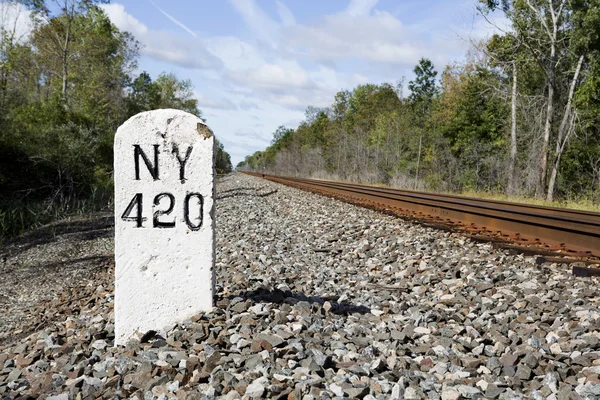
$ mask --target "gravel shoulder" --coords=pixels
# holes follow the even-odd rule
[[[448,232],[438,231],[320,196],[241,174],[222,177],[217,186],[217,305],[211,312],[199,314],[165,332],[150,332],[122,347],[114,347],[112,235],[110,221],[91,229],[55,233],[30,246],[24,241],[1,248],[0,308],[0,352],[0,398],[87,398],[189,399],[240,398],[320,399],[324,398],[407,399],[449,399],[471,398],[600,399],[600,292],[594,279],[573,278],[565,265],[547,263],[536,266],[535,258],[514,255]]]
[[[46,303],[59,300],[61,296],[93,278],[95,271],[102,268],[113,258],[114,240],[114,223],[112,213],[98,213],[89,216],[73,218],[53,223],[37,229],[7,243],[0,248],[0,311],[0,344],[10,342],[22,337],[46,323],[47,319],[40,320],[39,314],[46,308]]]

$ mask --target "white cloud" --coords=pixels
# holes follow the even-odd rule
[[[272,135],[263,131],[257,132],[252,130],[240,129],[225,137],[219,137],[219,139],[224,145],[226,150],[232,157],[234,165],[239,161],[244,159],[245,156],[251,154],[255,151],[260,149],[262,150],[270,144]]]
[[[15,2],[0,2],[0,31],[4,31],[7,35],[11,36],[15,42],[19,43],[27,40],[33,29],[33,24],[31,20],[31,12],[25,8],[22,4]]]
[[[208,69],[217,69],[223,66],[221,60],[210,52],[203,41],[197,38],[191,39],[176,36],[167,31],[151,30],[144,24],[139,21],[134,17],[126,12],[124,6],[117,3],[100,5],[113,23],[121,30],[131,32],[142,45],[141,54],[146,55],[156,60],[168,62],[187,68]]]
[[[256,47],[245,41],[233,36],[221,36],[219,37],[214,37],[207,41],[206,45],[208,50],[222,61],[227,69],[232,70],[257,67],[265,63],[265,59],[261,53]]]
[[[198,92],[194,90],[194,96],[198,101],[198,105],[201,110],[206,109],[231,110],[237,109],[235,103],[228,99],[224,98],[213,98]]]
[[[295,119],[288,120],[285,122],[281,124],[287,128],[294,129],[295,129],[305,120],[302,118],[293,118]]]
[[[352,0],[346,9],[346,13],[351,16],[364,16],[369,15],[371,11],[375,6],[378,2],[378,0]]]
[[[231,72],[229,78],[241,85],[248,86],[259,89],[266,89],[270,91],[281,92],[294,88],[308,88],[311,84],[308,78],[308,74],[297,63],[291,62],[283,61],[275,64],[264,64],[258,67],[244,70]]]
[[[223,97],[215,97],[201,93],[196,90],[194,92],[194,96],[198,101],[198,105],[201,110],[207,109],[216,110],[243,110],[260,109],[256,102],[248,99],[238,97],[234,100]]]
[[[120,4],[115,3],[113,4],[104,4],[100,6],[108,16],[112,23],[122,30],[130,32],[137,36],[138,35],[143,36],[148,33],[148,27],[126,12],[124,6]]]
[[[255,0],[230,0],[230,2],[243,19],[247,26],[257,37],[263,43],[273,48],[276,47],[276,42],[275,35],[278,28],[277,24],[262,10]]]
[[[263,109],[262,107],[257,104],[257,102],[250,100],[249,100],[242,99],[237,101],[237,106],[239,110],[259,110]]]
[[[280,0],[276,0],[277,11],[280,18],[282,22],[285,26],[292,26],[296,24],[296,21],[294,16],[290,9],[281,1]]]
[[[353,74],[350,79],[351,85],[353,87],[360,85],[365,84],[370,82],[370,80],[367,76],[357,73]]]
[[[373,11],[372,15],[364,15],[355,10],[351,13],[341,13],[324,16],[314,23],[307,25],[297,25],[286,32],[285,40],[291,46],[296,48],[318,62],[330,63],[353,59],[358,59],[373,62],[397,65],[414,65],[422,55],[423,47],[418,37],[411,36],[404,27],[401,21],[385,11]]]
[[[340,71],[317,64],[308,68],[298,62],[304,57],[301,50],[289,46],[284,32],[303,26],[297,24],[291,11],[280,0],[275,3],[281,22],[277,22],[268,16],[254,0],[231,0],[231,4],[240,15],[249,29],[260,39],[257,46],[236,38],[214,38],[208,48],[221,57],[228,68],[227,74],[228,82],[234,84],[241,93],[250,94],[258,98],[268,106],[274,104],[292,110],[304,110],[308,105],[327,106],[332,102],[333,95],[344,85],[346,79],[340,77]],[[362,4],[363,11],[369,9],[376,3],[371,1],[371,6]],[[357,1],[354,8],[361,6]],[[268,40],[263,39],[268,35]]]
[[[321,107],[330,105],[334,94],[343,86],[338,75],[334,70],[323,67],[313,71],[308,71],[295,62],[283,60],[277,60],[272,63],[266,63],[255,68],[228,72],[228,79],[240,87],[243,93],[257,97],[268,104],[275,104],[293,110],[304,110],[308,105],[312,105]]]
[[[244,138],[253,139],[262,142],[270,142],[270,139],[266,137],[266,135],[262,133],[258,133],[254,131],[250,131],[245,129],[238,129],[234,134],[235,137],[240,138]]]

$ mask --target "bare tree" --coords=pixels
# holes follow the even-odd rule
[[[541,28],[542,34],[537,38],[531,37],[530,31],[531,27],[522,25],[517,18],[517,26],[521,34],[526,38],[524,42],[534,56],[545,73],[547,81],[547,93],[546,112],[543,139],[541,151],[539,168],[540,172],[540,179],[537,187],[536,194],[540,197],[545,187],[547,170],[549,146],[553,124],[555,92],[557,88],[556,67],[558,63],[557,56],[557,48],[559,44],[559,30],[564,20],[563,12],[566,4],[566,0],[561,0],[556,7],[556,1],[549,0],[543,5],[534,6],[531,0],[524,0],[532,13],[534,21],[538,23]],[[544,36],[546,37],[546,44],[541,41]],[[537,42],[537,46],[530,43]]]
[[[546,192],[546,199],[552,199],[560,160],[560,156],[565,149],[568,142],[567,125],[570,120],[573,94],[578,81],[584,56],[579,54],[577,65],[573,76],[566,86],[561,85],[563,81],[560,77],[563,71],[569,71],[568,64],[573,58],[570,37],[572,30],[569,26],[572,18],[572,10],[568,9],[569,3],[565,0],[522,0],[514,2],[512,10],[509,1],[503,1],[503,9],[506,15],[510,18],[515,29],[523,44],[544,73],[546,80],[545,110],[542,141],[539,157],[539,168],[538,181],[536,187],[536,195],[541,196]],[[567,91],[565,87],[569,87],[566,103],[561,124],[558,128],[554,126],[557,100],[562,98]],[[558,137],[553,169],[546,187],[548,176],[548,168],[550,153],[550,144],[553,132],[557,132]]]
[[[512,195],[515,193],[516,181],[517,176],[516,175],[517,149],[517,66],[516,61],[512,64],[513,77],[512,75],[511,108],[511,144],[510,159],[508,177],[508,194]]]
[[[488,48],[488,43],[481,42],[477,43],[470,39],[472,46],[493,60],[495,64],[503,66],[505,68],[510,65],[512,72],[511,105],[511,133],[510,156],[508,170],[508,181],[507,194],[514,195],[516,191],[517,181],[518,176],[516,168],[518,152],[517,117],[518,73],[518,67],[517,63],[518,53],[521,47],[519,32],[507,32],[492,21],[487,16],[488,7],[478,6],[477,10],[482,17],[492,26],[497,30],[503,33],[512,42],[512,46],[509,46],[510,60],[506,61],[506,49],[502,49],[498,54]]]
[[[572,113],[572,102],[576,85],[578,81],[584,59],[584,55],[580,55],[574,75],[572,79],[562,121],[558,131],[558,134],[556,144],[556,151],[555,158],[548,186],[546,201],[552,201],[553,199],[556,179],[560,163],[561,157],[567,145],[572,132],[574,131],[574,123],[576,112]]]

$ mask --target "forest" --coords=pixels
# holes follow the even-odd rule
[[[406,86],[403,78],[394,83],[366,84],[336,93],[329,108],[307,107],[304,121],[295,130],[280,126],[275,132],[270,146],[249,156],[237,165],[237,169],[291,176],[311,177],[390,185],[399,188],[461,193],[488,192],[514,197],[534,197],[546,201],[576,199],[597,205],[600,199],[600,0],[481,0],[477,6],[478,12],[492,24],[491,13],[502,13],[510,24],[508,28],[501,27],[487,40],[472,43],[464,61],[437,68],[425,57],[414,68],[414,77]]]
[[[202,117],[190,80],[180,79],[172,73],[162,73],[153,80],[149,74],[138,70],[140,45],[131,34],[119,31],[98,6],[103,1],[81,0],[64,0],[48,4],[41,0],[27,0],[18,2],[31,12],[32,31],[26,36],[21,33],[19,27],[27,24],[22,14],[15,17],[15,2],[0,2],[0,238],[14,236],[26,229],[71,214],[111,208],[113,193],[113,139],[117,128],[130,117],[140,112],[160,108],[177,108]],[[216,167],[218,172],[229,172],[232,168],[229,155],[219,142],[216,149]]]

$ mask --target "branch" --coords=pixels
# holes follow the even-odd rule
[[[574,94],[575,88],[579,79],[579,76],[585,56],[586,55],[581,55],[578,61],[577,65],[570,87],[563,117],[561,124],[559,128],[557,142],[557,154],[561,154],[564,147],[564,143],[568,140],[568,135],[564,138],[564,142],[561,143],[565,130],[567,124],[570,118],[571,114],[572,101]]]
[[[566,4],[566,0],[564,0],[560,3],[562,4],[559,6],[558,14],[557,12],[557,17],[560,17],[562,15],[562,11],[564,7]]]
[[[553,36],[549,28],[540,12],[531,4],[530,0],[526,0],[526,2],[529,7],[534,13],[537,17],[540,22],[543,26],[545,28],[546,32],[551,40],[553,39]],[[549,0],[550,2],[553,0]]]
[[[532,48],[528,41],[527,40],[523,40],[523,42],[522,42],[525,46],[531,53],[534,58],[546,76],[546,78],[549,78],[549,72],[547,69],[546,65],[545,65],[541,56],[537,54],[536,50]],[[518,26],[520,32],[526,32],[521,25],[517,22],[517,26]]]

